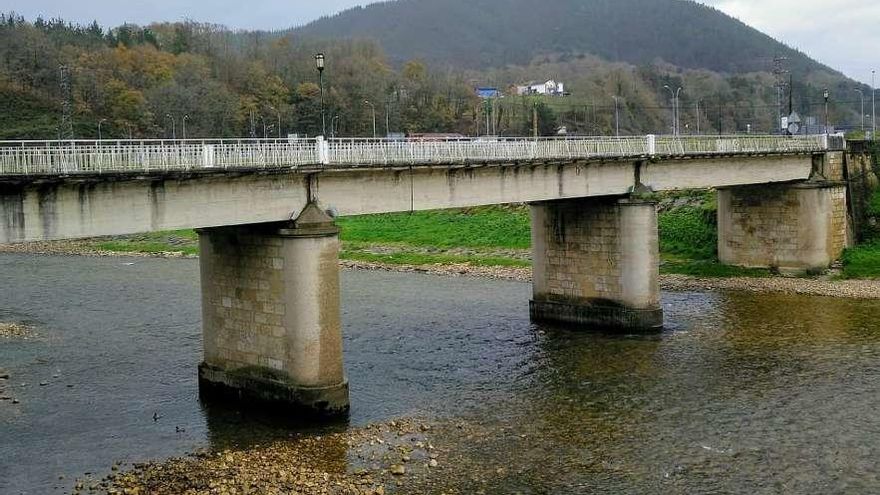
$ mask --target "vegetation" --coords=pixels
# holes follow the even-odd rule
[[[531,241],[529,211],[523,207],[506,207],[494,206],[461,210],[448,210],[408,213],[374,215],[343,218],[339,220],[343,241],[352,241],[364,243],[404,243],[414,246],[432,246],[440,248],[469,247],[484,247],[518,249],[529,249]]]
[[[67,68],[73,137],[96,138],[100,121],[104,138],[183,137],[185,126],[187,137],[272,137],[292,133],[311,136],[321,133],[320,90],[313,57],[318,51],[326,54],[325,88],[327,135],[372,136],[371,101],[377,111],[380,131],[421,132],[486,133],[486,114],[492,115],[491,131],[504,135],[530,135],[536,110],[540,135],[552,135],[561,127],[579,134],[612,134],[615,129],[615,109],[611,96],[619,96],[621,133],[660,133],[669,131],[669,94],[662,86],[682,86],[681,121],[684,132],[743,132],[749,124],[754,131],[770,130],[776,114],[776,81],[770,73],[772,57],[787,54],[795,77],[795,108],[807,116],[821,111],[821,89],[829,86],[834,94],[851,94],[854,82],[706,6],[675,0],[576,1],[552,0],[537,18],[523,1],[410,0],[372,5],[289,32],[245,32],[193,21],[107,28],[98,25],[78,26],[59,20],[26,20],[14,14],[0,15],[0,139],[56,138],[67,133],[60,125],[64,96],[60,66]],[[572,95],[565,98],[509,97],[488,106],[475,96],[473,84],[492,84],[505,90],[513,84],[549,77],[563,79]],[[855,105],[833,105],[832,120],[857,122]],[[384,23],[394,19],[397,27],[386,29]]]
[[[332,38],[351,37],[377,39],[393,58],[400,61],[423,57],[430,61],[477,69],[527,64],[536,58],[554,54],[572,58],[583,54],[594,54],[604,59],[638,65],[651,63],[659,59],[684,68],[713,70],[718,72],[739,73],[767,70],[773,56],[788,56],[797,72],[819,69],[830,71],[807,57],[713,8],[698,3],[675,0],[546,0],[539,5],[526,0],[409,0],[379,3],[365,7],[357,7],[335,16],[322,19],[296,31],[303,34]]]
[[[874,220],[875,224],[868,233],[866,241],[860,245],[849,249],[843,255],[843,276],[847,278],[863,279],[868,278],[880,278],[880,232],[875,225],[880,218],[880,191],[876,191],[872,197],[868,209],[868,216]]]

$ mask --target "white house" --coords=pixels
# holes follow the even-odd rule
[[[541,95],[560,96],[564,95],[564,83],[556,81],[552,79],[542,83],[531,82],[525,85],[517,86],[517,94],[522,95]]]

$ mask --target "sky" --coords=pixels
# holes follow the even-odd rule
[[[880,32],[875,26],[880,19],[880,2],[859,0],[699,0],[727,13],[857,80],[870,84],[872,65],[880,70]],[[185,1],[181,0],[89,0],[82,2],[67,0],[11,0],[2,10],[12,10],[30,19],[39,15],[86,23],[96,20],[103,26],[114,26],[127,22],[145,24],[155,21],[173,21],[187,18],[202,22],[210,22],[243,29],[281,29],[304,24],[321,16],[335,13],[350,7],[370,3],[365,0],[224,0]]]

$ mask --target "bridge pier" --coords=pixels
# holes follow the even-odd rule
[[[293,224],[287,223],[214,228],[200,231],[204,361],[199,368],[200,389],[205,394],[277,403],[310,413],[333,415],[346,413],[349,407],[348,384],[344,373],[340,316],[338,253],[338,230],[331,218],[311,203]]]
[[[657,329],[663,325],[659,286],[659,247],[656,203],[633,199],[599,198],[556,201],[532,204],[533,272],[534,296],[530,304],[532,320],[637,331]]]
[[[718,242],[719,260],[724,264],[760,268],[775,268],[790,272],[801,272],[826,269],[841,256],[843,251],[851,241],[848,229],[847,190],[845,183],[821,181],[792,184],[732,187],[718,190]]]

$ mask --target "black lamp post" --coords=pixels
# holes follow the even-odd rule
[[[830,93],[828,89],[826,88],[823,95],[824,96],[825,114],[825,134],[829,134],[829,115],[828,104]]]
[[[319,73],[319,80],[321,104],[322,137],[326,135],[326,125],[324,103],[323,72],[325,68],[325,57],[323,53],[319,53],[315,55],[316,67]]]

